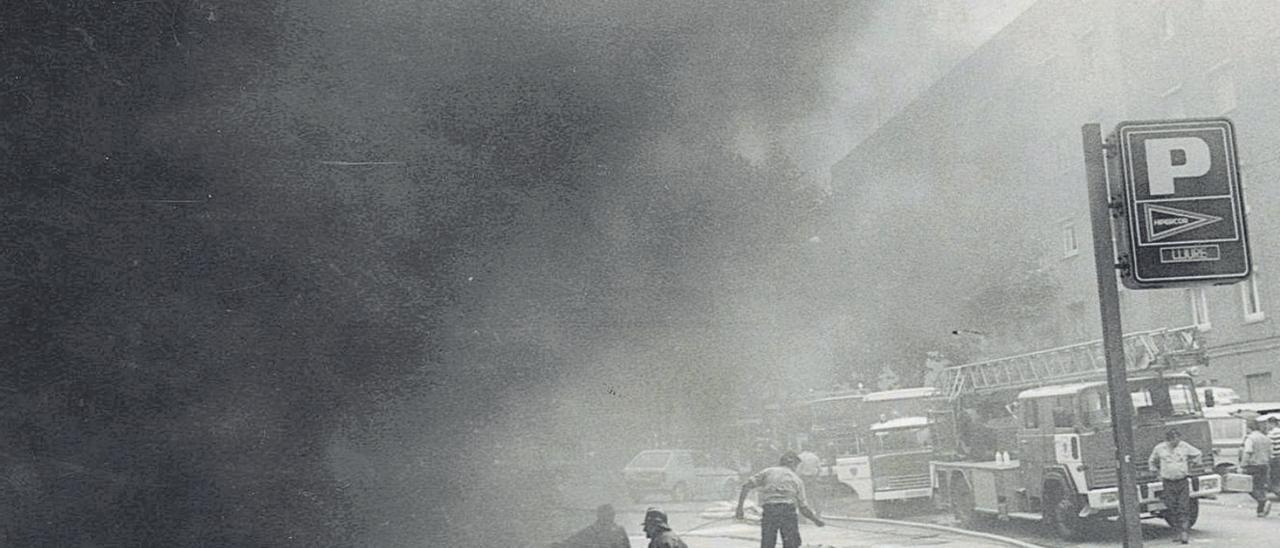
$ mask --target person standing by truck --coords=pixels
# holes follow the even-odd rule
[[[819,492],[819,477],[822,465],[821,458],[806,446],[798,455],[800,462],[796,469],[797,474],[802,478],[810,506],[815,514],[820,514],[822,509]]]
[[[760,491],[759,500],[762,510],[761,527],[762,533],[761,548],[774,548],[781,533],[784,548],[799,548],[802,542],[799,530],[797,511],[820,527],[826,524],[811,511],[806,500],[804,483],[795,471],[801,460],[796,453],[789,451],[782,455],[778,466],[766,468],[753,476],[742,486],[735,514],[735,519],[744,519],[744,501],[752,488]]]
[[[1157,470],[1162,482],[1161,498],[1170,523],[1178,530],[1179,542],[1186,545],[1189,541],[1189,526],[1187,513],[1190,505],[1189,461],[1201,457],[1201,451],[1190,444],[1181,440],[1181,433],[1174,427],[1166,432],[1165,441],[1157,444],[1150,455],[1148,464],[1151,469]]]
[[[1245,438],[1241,462],[1244,472],[1253,477],[1253,487],[1251,495],[1257,503],[1257,517],[1265,517],[1270,513],[1271,503],[1268,497],[1270,463],[1272,451],[1271,441],[1262,430],[1262,423],[1255,419],[1248,422],[1249,431]]]
[[[1280,496],[1280,415],[1272,415],[1267,418],[1267,435],[1271,442],[1272,448],[1272,452],[1270,464],[1270,491]]]

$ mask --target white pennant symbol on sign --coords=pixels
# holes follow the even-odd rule
[[[1168,237],[1195,229],[1223,220],[1221,217],[1164,206],[1149,204],[1144,204],[1148,239],[1154,242]]]

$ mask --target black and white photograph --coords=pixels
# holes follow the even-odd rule
[[[1280,528],[1280,276],[1280,1],[1250,0],[14,0],[0,18],[0,548],[293,547],[770,548],[1268,546]]]

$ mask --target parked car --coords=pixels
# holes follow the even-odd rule
[[[1280,402],[1259,402],[1218,405],[1204,408],[1204,414],[1210,425],[1213,453],[1216,471],[1222,474],[1234,471],[1238,468],[1243,448],[1243,440],[1247,431],[1246,420],[1269,414],[1280,413]]]
[[[741,485],[739,474],[733,470],[713,464],[706,454],[696,450],[646,450],[635,456],[622,470],[630,497],[637,502],[647,495],[656,494],[668,495],[674,502],[695,499],[727,499],[734,500]]]

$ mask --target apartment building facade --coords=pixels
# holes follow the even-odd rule
[[[1185,289],[1121,290],[1124,331],[1198,325],[1208,341],[1211,366],[1200,374],[1202,383],[1230,386],[1252,401],[1280,400],[1280,188],[1280,33],[1280,3],[1259,1],[1185,0],[1111,2],[1104,0],[1040,0],[860,144],[831,170],[839,214],[836,230],[852,249],[876,245],[875,234],[887,239],[906,262],[903,271],[927,271],[959,264],[949,253],[964,253],[973,261],[1001,261],[1005,248],[1035,248],[1039,269],[1057,283],[1052,306],[1044,307],[1039,341],[1021,341],[1024,350],[1097,338],[1100,332],[1080,129],[1087,122],[1100,122],[1108,132],[1118,121],[1226,116],[1235,122],[1255,273],[1243,284]],[[902,219],[941,214],[956,216],[943,226],[921,221],[922,230],[902,230]],[[977,291],[986,280],[957,267],[953,285]],[[899,228],[885,235],[886,226]]]

